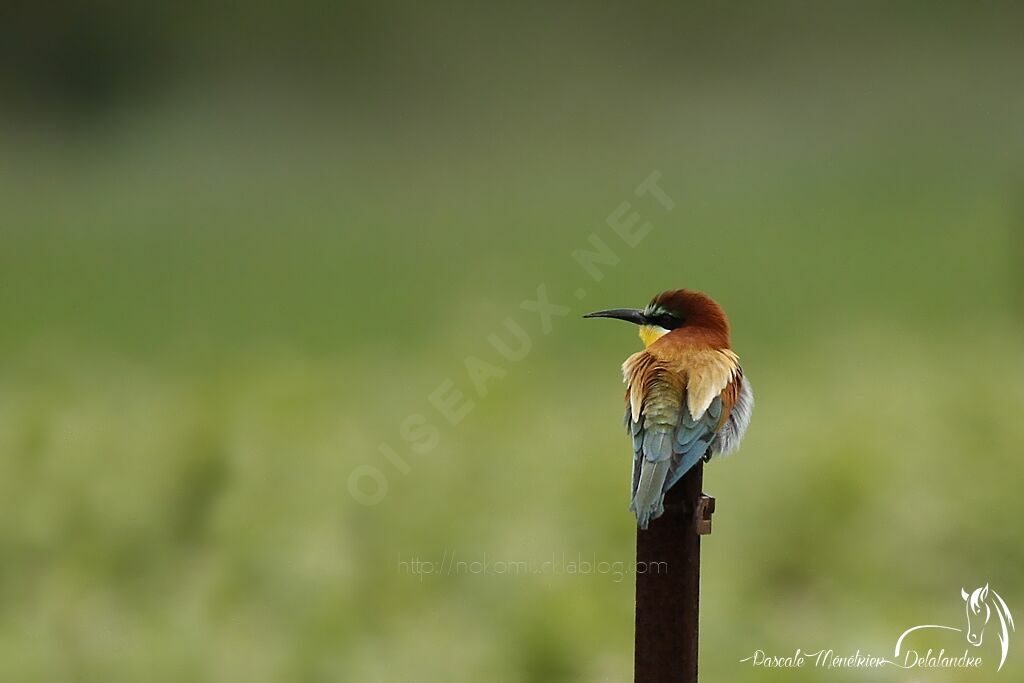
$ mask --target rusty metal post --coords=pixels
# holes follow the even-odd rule
[[[666,494],[664,514],[650,523],[648,529],[637,531],[637,555],[634,676],[634,683],[693,683],[697,681],[699,613],[700,535],[710,533],[714,499],[702,494],[703,463],[699,462]]]

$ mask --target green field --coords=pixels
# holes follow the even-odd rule
[[[963,625],[960,591],[991,583],[1014,609],[1024,605],[1023,498],[1024,397],[1022,185],[1024,181],[1024,54],[1015,13],[918,12],[792,27],[778,17],[709,16],[722,37],[676,41],[657,15],[619,30],[612,14],[578,24],[563,10],[545,28],[530,15],[482,17],[421,34],[411,24],[425,18],[411,6],[379,21],[413,44],[379,63],[358,50],[325,58],[378,64],[353,81],[297,81],[233,64],[89,114],[7,115],[0,131],[0,681],[631,681],[634,524],[627,507],[630,447],[621,427],[621,361],[640,344],[627,325],[578,318],[591,309],[641,305],[662,289],[686,287],[708,291],[730,312],[734,341],[758,400],[742,451],[705,468],[705,489],[718,498],[714,534],[704,540],[701,649],[703,681],[910,680],[906,671],[760,671],[738,661],[758,649],[781,654],[825,648],[888,655],[899,632],[918,622]],[[652,228],[635,248],[624,244],[607,220],[626,201]],[[504,361],[487,339],[512,318],[531,343],[522,360]],[[573,257],[594,235],[616,252],[597,282]],[[921,681],[991,680],[999,648],[988,640],[979,672],[920,671]],[[541,287],[565,312],[547,321],[523,307]],[[673,208],[633,190],[655,170]],[[439,389],[468,413],[454,425],[429,397]],[[1024,655],[1013,641],[1000,680],[1021,676]],[[934,635],[934,645],[960,654],[962,639]],[[467,370],[467,359],[492,373],[480,386]],[[349,490],[353,481],[378,502],[362,505]],[[607,571],[578,571],[577,559],[606,563]]]

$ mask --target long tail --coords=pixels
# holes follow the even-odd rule
[[[637,487],[630,508],[635,513],[638,526],[642,529],[646,529],[650,520],[658,517],[664,512],[663,503],[664,495],[663,488],[670,465],[670,460],[666,459],[655,461],[644,459],[641,464],[641,470]]]

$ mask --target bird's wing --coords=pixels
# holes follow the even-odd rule
[[[723,410],[723,402],[721,397],[716,396],[709,407],[699,419],[694,420],[688,409],[684,410],[676,432],[675,455],[662,490],[666,491],[671,487],[702,458],[704,458],[720,424]]]
[[[643,350],[629,358],[623,368],[628,387],[626,394],[626,424],[633,441],[632,507],[641,527],[645,528],[648,520],[661,515],[663,494],[707,453],[709,445],[728,416],[728,410],[735,401],[729,388],[737,376],[738,363],[728,362],[736,356],[699,354],[676,362],[664,361]]]
[[[754,398],[750,383],[740,368],[733,380],[723,391],[721,395],[724,406],[722,423],[716,432],[715,440],[711,444],[705,459],[715,456],[729,454],[737,449],[749,425],[754,404]]]

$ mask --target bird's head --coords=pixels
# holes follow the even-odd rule
[[[714,337],[719,344],[727,347],[729,343],[729,325],[725,313],[715,301],[705,294],[691,290],[682,289],[664,292],[655,296],[644,309],[614,309],[599,311],[587,314],[585,318],[599,317],[614,318],[627,321],[639,325],[639,334],[646,348],[662,337],[676,330],[684,329],[702,333],[706,336]]]

